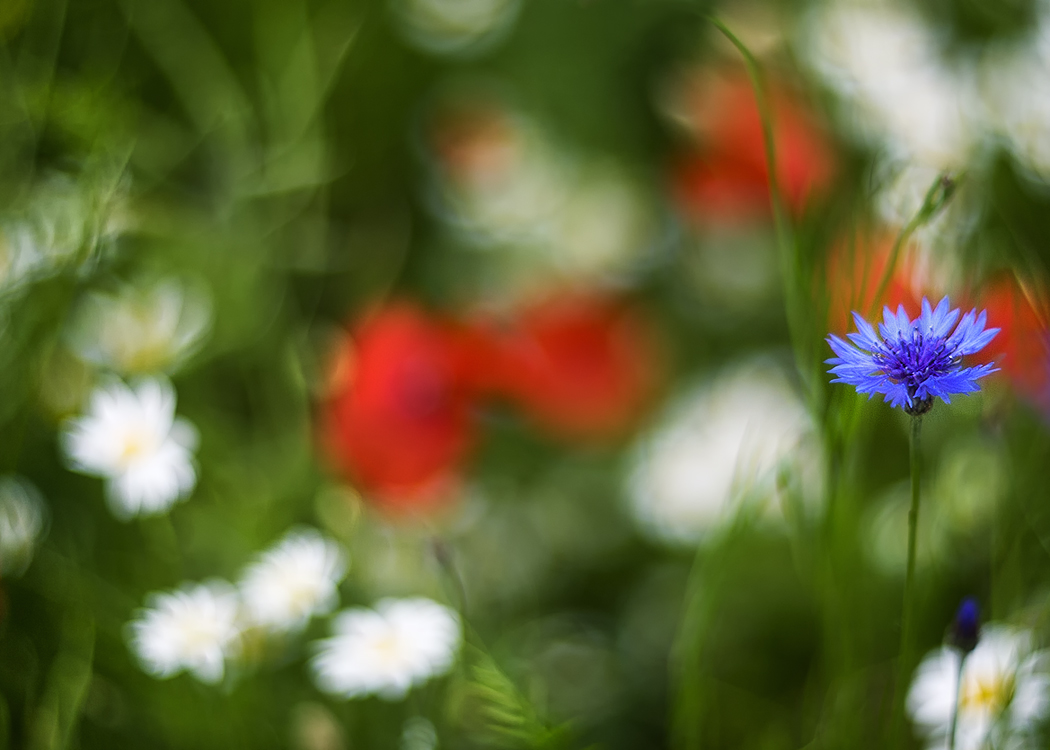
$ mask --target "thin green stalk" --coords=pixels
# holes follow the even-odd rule
[[[798,307],[799,285],[796,278],[798,268],[792,226],[780,191],[773,113],[763,81],[759,62],[743,42],[717,17],[707,16],[708,20],[724,35],[743,57],[746,70],[753,90],[761,124],[770,198],[785,290],[786,311],[790,335],[796,351],[802,338],[801,323]]]
[[[912,416],[910,446],[911,492],[911,503],[908,516],[908,547],[907,566],[903,599],[901,636],[894,706],[893,733],[895,747],[901,747],[903,740],[903,726],[904,696],[911,669],[912,655],[914,648],[914,587],[918,523],[920,500],[921,469],[920,434],[922,417],[918,415]]]
[[[960,657],[956,678],[955,692],[953,704],[949,735],[948,750],[955,750],[955,743],[962,678],[965,661],[967,656],[966,652],[960,651],[959,655]]]
[[[452,550],[445,541],[435,534],[430,540],[430,550],[445,576],[447,582],[451,587],[457,610],[463,620],[467,621],[467,598],[466,587],[454,560]]]
[[[876,291],[873,304],[875,308],[870,313],[877,312],[891,281],[901,253],[904,246],[916,230],[931,220],[947,203],[954,193],[962,177],[953,178],[946,173],[938,176],[928,189],[921,206],[913,218],[901,229],[896,238]]]
[[[708,20],[731,42],[744,58],[745,66],[754,92],[762,130],[768,176],[769,189],[777,238],[782,250],[786,252],[791,243],[790,227],[779,186],[779,176],[777,170],[776,146],[773,129],[773,116],[762,80],[761,73],[758,61],[742,41],[718,18],[709,15]]]

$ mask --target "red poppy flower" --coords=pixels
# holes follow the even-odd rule
[[[677,163],[673,176],[673,188],[677,203],[686,215],[704,223],[735,223],[768,214],[770,210],[768,173],[761,118],[750,81],[742,71],[727,75],[707,72],[691,76],[687,84],[684,114],[698,142],[698,148]],[[827,188],[835,174],[835,158],[825,134],[814,115],[785,87],[775,84],[769,88],[773,117],[779,187],[789,210],[800,215],[812,194]]]
[[[1013,276],[996,279],[979,294],[977,306],[987,310],[989,327],[999,327],[1001,331],[984,350],[998,362],[1002,373],[1023,396],[1045,408],[1050,406],[1050,334],[1048,330],[1047,299],[1045,294],[1040,294],[1033,288],[1024,288]]]
[[[519,405],[532,419],[559,435],[577,438],[600,438],[618,434],[634,420],[653,387],[658,369],[656,347],[650,329],[635,311],[608,297],[575,293],[543,300],[523,308],[497,336],[499,355],[492,371],[492,384]]]
[[[323,440],[333,461],[367,494],[391,507],[414,508],[446,497],[458,483],[460,467],[472,443],[471,392],[464,377],[461,341],[458,331],[448,323],[435,319],[411,304],[402,302],[378,309],[361,321],[337,352],[330,397],[324,405],[322,419]]]

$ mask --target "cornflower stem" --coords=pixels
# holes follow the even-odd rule
[[[921,469],[920,439],[922,416],[914,415],[911,423],[910,446],[911,501],[908,517],[908,546],[906,576],[903,596],[901,636],[896,684],[896,695],[894,701],[893,727],[894,747],[903,747],[903,718],[906,687],[913,659],[912,655],[914,648],[914,625],[915,573],[918,523],[920,502]]]

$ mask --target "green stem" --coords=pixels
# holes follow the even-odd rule
[[[465,623],[467,619],[467,600],[466,587],[453,558],[452,551],[448,544],[435,534],[430,541],[430,550],[451,587],[455,600],[456,609]]]
[[[954,193],[962,177],[951,178],[946,172],[937,177],[927,190],[922,204],[916,214],[899,232],[894,242],[890,255],[879,282],[873,302],[874,308],[869,312],[877,313],[891,281],[903,248],[914,232],[933,218],[947,203]]]
[[[764,84],[761,70],[758,60],[742,41],[720,20],[713,16],[706,16],[707,20],[714,25],[741,54],[754,93],[762,131],[765,161],[768,175],[768,185],[785,294],[786,315],[791,339],[797,353],[804,340],[802,328],[802,285],[799,279],[798,261],[792,224],[785,205],[779,182],[778,163],[772,106]]]
[[[773,115],[764,86],[758,61],[747,47],[722,21],[710,15],[707,19],[724,35],[743,57],[745,65],[754,93],[761,123],[770,197],[777,239],[783,251],[790,247],[790,226],[779,186],[779,177],[777,166],[776,146],[773,127]]]
[[[894,708],[893,733],[896,747],[900,747],[902,742],[904,699],[908,679],[911,671],[912,655],[914,648],[914,587],[918,521],[920,501],[921,469],[920,436],[922,416],[912,416],[910,444],[911,492],[911,503],[908,516],[908,545],[907,566],[903,598],[901,636]]]
[[[948,750],[955,750],[955,741],[957,725],[959,703],[963,670],[967,653],[960,650],[959,654],[960,658],[956,678],[957,676],[949,735]]]

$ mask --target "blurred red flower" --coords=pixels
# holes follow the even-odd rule
[[[1006,377],[1020,394],[1044,408],[1050,407],[1050,332],[1048,328],[1048,316],[1047,295],[1031,287],[1023,286],[1014,276],[1003,276],[989,283],[978,296],[977,307],[987,309],[989,327],[999,327],[1001,331],[985,350],[1000,366],[1002,375]]]
[[[379,308],[359,322],[338,349],[330,378],[330,394],[322,410],[322,439],[332,460],[365,494],[390,508],[416,508],[437,502],[450,494],[458,484],[460,467],[472,443],[471,390],[465,377],[462,340],[456,327],[405,301]]]
[[[582,439],[611,437],[625,430],[637,416],[654,386],[659,372],[658,353],[652,330],[634,309],[613,298],[591,293],[569,293],[528,304],[495,334],[497,342],[489,386],[510,398],[534,420],[559,436]]]
[[[884,288],[880,290],[887,267],[891,259],[895,236],[888,232],[860,233],[838,243],[829,254],[826,269],[826,282],[818,285],[829,295],[828,330],[839,335],[855,330],[852,312],[856,311],[868,319],[880,319],[883,307],[888,306],[895,310],[902,303],[910,316],[918,315],[923,294],[939,299],[942,292],[936,291],[928,273],[923,273],[916,261],[913,247],[902,250]]]
[[[697,148],[676,162],[672,178],[676,201],[685,215],[703,223],[735,223],[768,214],[770,210],[768,175],[761,119],[750,80],[742,70],[726,73],[702,71],[685,77],[678,109],[697,142]],[[789,211],[801,214],[812,195],[829,187],[836,169],[835,157],[825,132],[812,112],[786,87],[775,82],[768,87],[773,117],[779,187]]]

